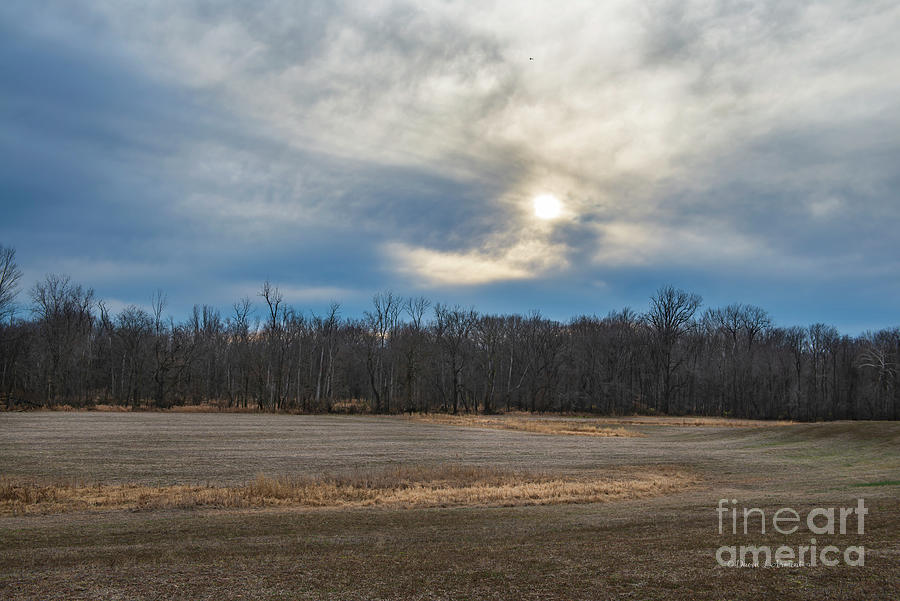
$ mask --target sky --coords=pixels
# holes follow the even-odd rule
[[[678,1],[454,2],[170,0],[5,1],[0,8],[0,244],[15,247],[24,276],[20,302],[27,313],[28,289],[50,272],[94,288],[113,310],[132,304],[148,307],[155,290],[164,290],[174,316],[185,316],[195,302],[216,305],[226,314],[235,300],[256,295],[267,278],[299,309],[320,312],[337,299],[345,316],[360,315],[382,289],[502,313],[537,310],[552,318],[605,313],[627,306],[643,311],[656,288],[668,283],[702,295],[707,307],[739,302],[764,306],[779,325],[831,323],[850,334],[900,324],[900,4],[895,1]],[[535,198],[550,196],[551,211],[536,215]]]

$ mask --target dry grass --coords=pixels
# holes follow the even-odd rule
[[[410,417],[419,421],[457,425],[495,427],[545,433],[609,436],[642,436],[635,433],[603,433],[603,429],[618,432],[622,429],[609,429],[609,425],[752,428],[795,425],[801,422],[786,420],[762,420],[721,417],[651,415],[601,416],[586,413],[537,415],[519,410],[493,415],[414,414]],[[94,412],[117,413],[139,412],[188,413],[275,413],[303,415],[310,413],[295,409],[274,412],[262,410],[255,406],[244,407],[230,406],[224,399],[193,405],[176,405],[166,408],[155,407],[150,400],[139,403],[137,407],[122,405],[97,404],[79,407],[66,404],[47,406],[35,406],[26,409],[33,412]],[[367,401],[360,399],[346,399],[332,402],[327,413],[335,414],[362,415],[372,414],[372,409]],[[558,427],[544,425],[549,421],[583,422],[560,432]],[[525,420],[542,424],[537,426],[529,424],[495,425],[496,420]],[[0,405],[0,411],[11,410]],[[595,429],[586,424],[596,424]],[[473,420],[465,424],[461,420]]]
[[[253,414],[260,413],[305,414],[299,408],[276,411],[261,410],[255,404],[246,407],[236,406],[229,406],[227,400],[219,400],[199,404],[175,405],[165,408],[157,407],[150,401],[141,402],[137,406],[125,405],[112,405],[100,403],[81,407],[77,407],[67,404],[53,405],[45,407],[32,407],[30,411],[65,412],[88,412],[121,413],[137,412],[152,413],[188,413],[195,414],[218,413],[236,413]],[[371,410],[366,402],[358,399],[333,402],[330,413],[345,414],[369,414]]]
[[[157,413],[161,412],[168,413],[258,413],[262,412],[255,406],[243,407],[233,406],[229,407],[225,400],[193,405],[176,405],[166,408],[155,407],[150,401],[140,403],[136,406],[126,405],[113,405],[101,403],[91,405],[76,407],[69,404],[60,404],[27,408],[32,412],[86,412],[119,413],[148,412]]]
[[[193,405],[175,405],[167,409],[154,409],[158,411],[166,411],[174,413],[258,413],[259,409],[254,406],[245,407],[233,406],[230,407],[223,401],[216,403]]]
[[[623,473],[568,478],[564,477],[463,466],[448,466],[435,468],[398,468],[376,472],[360,472],[348,475],[309,477],[270,477],[262,475],[241,486],[187,485],[151,486],[132,484],[40,483],[0,476],[0,515],[40,514],[92,510],[137,510],[209,507],[238,508],[267,507],[352,507],[385,506],[399,508],[539,505],[594,502],[659,495],[676,491],[697,482],[696,478],[684,471],[670,468],[636,468]]]
[[[627,425],[632,425],[702,427],[718,427],[751,428],[797,425],[798,422],[783,420],[772,421],[718,417],[689,416],[685,417],[667,416],[628,416],[624,417],[613,417],[591,418],[603,423],[611,423]]]
[[[744,428],[796,425],[796,422],[751,420],[728,418],[704,417],[636,416],[612,417],[598,417],[592,416],[564,417],[560,416],[540,417],[530,414],[517,412],[492,416],[480,415],[418,414],[407,418],[417,421],[450,425],[514,430],[550,434],[598,436],[640,437],[645,435],[621,426],[721,427]]]
[[[430,414],[419,414],[406,418],[416,421],[447,425],[523,431],[544,434],[592,436],[605,437],[641,437],[645,435],[635,431],[620,427],[613,428],[594,422],[554,419],[544,419],[533,417],[467,415]]]
[[[341,414],[367,414],[371,413],[371,406],[365,400],[359,399],[346,399],[344,400],[336,401],[331,404],[331,412]]]
[[[97,404],[90,408],[90,410],[99,412],[114,413],[122,413],[131,411],[131,407],[119,405]],[[86,410],[85,408],[80,410]]]

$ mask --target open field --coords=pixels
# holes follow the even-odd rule
[[[9,486],[46,487],[59,505],[30,503],[37,514],[14,515],[11,504],[0,518],[0,599],[536,599],[900,599],[900,424],[880,422],[784,425],[692,423],[644,418],[617,424],[638,436],[559,435],[471,424],[448,425],[400,418],[219,414],[42,412],[0,415],[0,471]],[[808,545],[811,533],[780,534],[718,535],[715,507],[721,497],[771,512],[789,506],[804,514],[814,507],[853,506],[861,496],[869,510],[863,535],[818,535],[818,545],[866,545],[865,567],[718,568],[714,550],[724,544]],[[210,496],[203,502],[168,503],[175,489]],[[161,500],[134,503],[127,491],[161,491]],[[302,487],[336,487],[317,506]],[[107,495],[106,504],[85,505],[84,495],[96,489]],[[552,499],[547,490],[521,494],[524,486],[569,491]],[[563,418],[562,422],[594,423],[582,418]]]

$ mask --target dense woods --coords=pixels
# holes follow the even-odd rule
[[[746,304],[703,309],[701,297],[669,286],[659,288],[643,314],[627,308],[604,316],[581,316],[564,323],[533,313],[526,315],[490,315],[467,308],[379,292],[363,317],[345,317],[336,303],[324,314],[308,313],[286,304],[279,289],[266,281],[255,299],[243,298],[225,312],[210,306],[195,306],[189,318],[180,322],[167,315],[165,294],[156,292],[149,309],[131,306],[112,314],[90,288],[52,274],[21,296],[27,297],[15,312],[20,274],[13,249],[0,247],[0,405],[19,408],[66,404],[75,407],[105,404],[166,408],[176,404],[217,403],[226,406],[278,411],[370,411],[384,413],[410,411],[493,412],[510,410],[567,412],[695,414],[753,418],[828,419],[897,419],[900,415],[900,329],[896,328],[850,337],[823,323],[804,327],[776,327],[764,309]]]

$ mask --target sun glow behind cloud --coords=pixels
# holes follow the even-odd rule
[[[562,205],[558,198],[549,194],[543,194],[533,198],[533,203],[534,213],[537,218],[545,220],[550,220],[558,218],[562,211]]]

